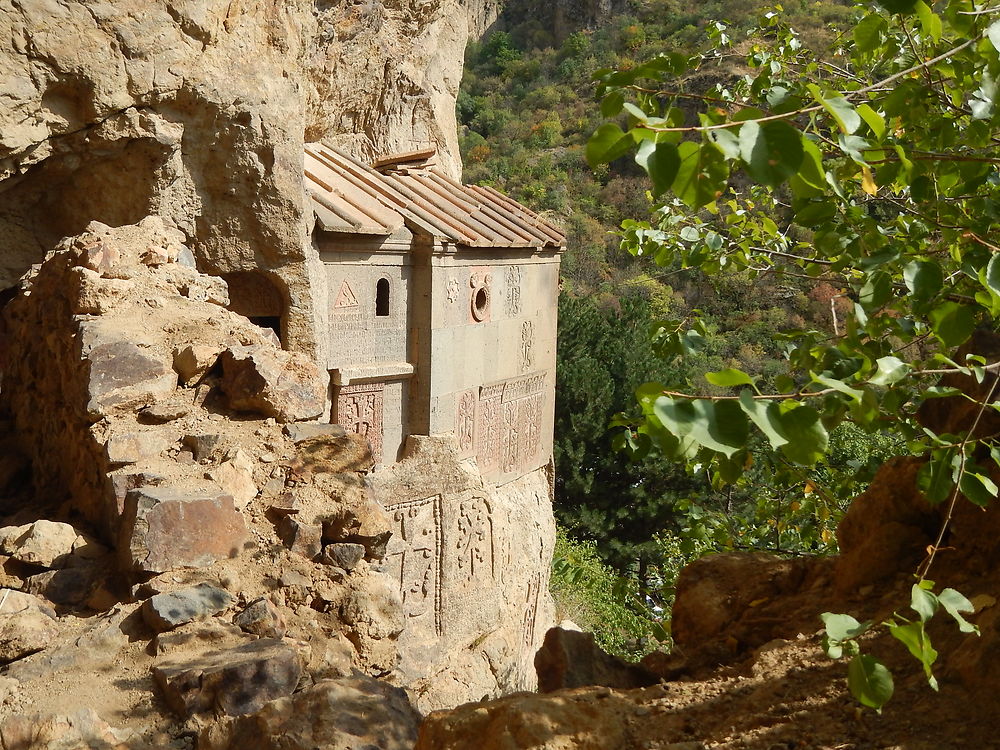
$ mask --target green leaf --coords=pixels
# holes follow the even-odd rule
[[[877,271],[867,276],[859,294],[859,301],[867,308],[878,308],[888,302],[892,295],[892,277],[884,271]]]
[[[677,175],[680,164],[680,158],[675,144],[645,140],[639,146],[635,159],[636,163],[644,169],[650,177],[653,184],[653,194],[658,196],[668,190]]]
[[[877,359],[877,374],[869,380],[872,384],[882,386],[891,385],[905,378],[911,369],[911,366],[894,356],[887,356]]]
[[[981,507],[986,507],[997,497],[998,487],[989,477],[982,473],[967,470],[963,473],[960,483],[960,490],[965,497],[973,503]]]
[[[860,402],[864,395],[863,391],[851,387],[842,381],[837,379],[820,374],[809,372],[813,382],[818,383],[850,397],[853,401]]]
[[[928,590],[918,584],[914,584],[911,588],[911,607],[919,615],[921,622],[927,622],[932,618],[938,607],[938,600],[935,594]]]
[[[922,621],[917,621],[899,625],[890,625],[889,630],[892,636],[904,644],[910,652],[922,665],[928,681],[933,689],[938,690],[937,682],[933,675],[932,667],[937,658],[938,653],[932,646]]]
[[[853,133],[860,127],[862,119],[850,102],[840,94],[825,96],[817,84],[808,84],[808,88],[817,102],[831,115],[845,134],[849,135]]]
[[[947,347],[957,347],[966,341],[971,335],[975,327],[975,309],[971,306],[951,301],[946,301],[930,312],[931,328]]]
[[[733,129],[726,128],[709,131],[708,136],[709,140],[717,146],[727,159],[734,160],[740,158],[740,141]]]
[[[680,438],[690,438],[706,448],[722,453],[728,457],[745,447],[749,434],[747,419],[738,405],[732,401],[714,401],[703,399],[674,399],[662,395],[654,403],[654,414],[669,431]]]
[[[956,590],[952,588],[946,588],[938,596],[938,601],[945,611],[954,618],[958,625],[961,632],[966,633],[974,633],[979,634],[979,628],[975,625],[965,620],[961,613],[974,613],[974,606],[966,597]]]
[[[600,109],[602,116],[609,119],[616,116],[622,111],[624,103],[624,96],[621,91],[615,90],[605,95],[601,102]]]
[[[752,393],[749,389],[745,389],[740,392],[739,403],[744,412],[750,419],[767,438],[772,448],[777,449],[787,444],[789,440],[785,434],[781,421],[780,409],[776,403],[772,401],[755,400]]]
[[[593,167],[613,161],[628,152],[634,146],[634,140],[617,125],[612,123],[607,123],[600,126],[588,141],[585,150],[585,156],[588,163]]]
[[[803,157],[799,169],[798,175],[809,186],[819,189],[826,189],[826,174],[823,167],[822,154],[819,148],[812,140],[802,137]]]
[[[746,373],[738,369],[726,369],[721,371],[711,372],[705,372],[705,378],[710,384],[722,387],[727,387],[741,385],[753,385],[755,381]]]
[[[820,615],[828,637],[835,641],[841,641],[855,638],[869,629],[872,624],[870,620],[862,623],[852,616],[845,614],[827,612]]]
[[[924,494],[929,503],[936,506],[949,498],[954,486],[952,460],[954,449],[934,450],[929,461],[922,466],[918,473],[917,480],[918,489]]]
[[[864,654],[857,654],[848,665],[848,685],[852,694],[861,704],[872,708],[880,712],[882,707],[892,696],[894,689],[892,675],[885,666],[872,656]]]
[[[1000,257],[994,254],[984,269],[980,271],[980,279],[984,286],[994,295],[1000,297]]]
[[[740,154],[747,166],[747,170],[754,179],[761,183],[775,188],[797,172],[803,160],[803,146],[801,134],[793,127],[782,121],[768,122],[762,125],[754,121],[748,121],[741,126],[739,134]]]
[[[781,447],[783,454],[790,460],[800,465],[810,466],[822,459],[826,452],[829,441],[829,436],[820,419],[819,413],[813,407],[801,406],[781,414],[782,431],[790,441]]]
[[[870,13],[854,26],[853,36],[857,50],[862,53],[872,52],[880,43],[882,34],[886,31],[887,25],[884,17],[878,13]]]
[[[912,296],[918,300],[927,300],[939,292],[943,284],[943,274],[940,264],[928,261],[912,261],[903,268],[903,279]]]
[[[924,33],[936,43],[940,40],[942,32],[942,21],[940,17],[934,13],[930,6],[922,0],[917,0],[915,7],[917,15]]]
[[[877,140],[881,141],[886,133],[886,126],[884,118],[865,102],[857,106],[857,112],[869,127]]]
[[[728,176],[728,167],[719,149],[710,143],[699,144],[692,141],[685,141],[678,146],[680,164],[677,175],[673,183],[673,190],[680,199],[693,208],[699,208],[714,201],[725,189]]]

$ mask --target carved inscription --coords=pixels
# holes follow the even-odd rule
[[[475,448],[476,396],[475,391],[466,391],[459,394],[456,406],[455,430],[461,454],[471,454]]]
[[[477,463],[483,472],[511,473],[532,465],[539,458],[545,377],[542,373],[483,387],[480,392],[480,417],[476,439]]]
[[[504,278],[506,291],[505,300],[506,311],[509,317],[515,317],[519,315],[521,311],[521,276],[519,267],[515,265],[507,267]]]
[[[354,385],[342,386],[338,390],[333,421],[348,430],[367,437],[376,463],[380,463],[382,459],[383,435],[384,383],[365,383]]]
[[[530,577],[528,582],[522,633],[523,637],[523,646],[528,650],[533,644],[535,633],[539,594],[541,586],[541,574],[536,572]]]
[[[458,538],[456,543],[458,567],[466,579],[472,581],[495,577],[495,557],[492,512],[489,502],[483,497],[472,497],[462,501],[459,506],[458,523]]]
[[[389,575],[398,582],[405,617],[412,619],[428,621],[432,619],[435,633],[440,636],[442,632],[441,620],[441,496],[437,496],[387,505],[386,509],[393,521],[393,533],[388,546],[386,560]]]
[[[521,330],[521,369],[525,372],[530,370],[534,363],[534,327],[532,321],[524,321]]]
[[[348,281],[344,279],[334,304],[335,309],[340,309],[358,307],[359,303],[355,294]]]

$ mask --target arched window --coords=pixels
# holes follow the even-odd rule
[[[376,306],[375,315],[379,317],[384,317],[389,316],[389,295],[390,291],[389,280],[385,278],[382,278],[377,281],[376,288]]]

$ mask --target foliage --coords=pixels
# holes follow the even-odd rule
[[[967,621],[963,615],[974,612],[973,604],[954,588],[945,588],[939,595],[933,592],[934,582],[924,579],[912,586],[910,607],[918,616],[912,620],[897,613],[881,624],[895,638],[905,645],[913,657],[920,661],[929,684],[934,690],[938,690],[938,683],[933,674],[933,667],[938,655],[925,628],[939,608],[943,608],[954,620],[961,632],[979,634],[978,627]],[[893,694],[894,686],[891,674],[886,667],[874,658],[861,652],[857,639],[872,628],[873,622],[860,623],[849,615],[826,612],[821,616],[825,627],[823,647],[830,659],[838,659],[845,655],[849,657],[848,684],[852,694],[860,703],[880,711]]]
[[[555,510],[558,520],[578,537],[595,540],[602,557],[623,575],[636,568],[641,579],[646,567],[658,559],[660,549],[654,535],[673,524],[675,502],[695,492],[698,482],[679,467],[655,458],[633,462],[622,453],[611,450],[607,416],[630,406],[635,388],[645,380],[663,371],[648,345],[649,303],[637,294],[620,298],[614,307],[603,309],[590,298],[575,298],[563,293],[559,300],[560,331],[557,346],[557,375],[554,456],[556,465]]]
[[[620,576],[602,562],[593,542],[572,540],[561,528],[557,534],[550,585],[551,592],[556,602],[558,620],[568,619],[593,634],[598,645],[607,652],[628,659],[637,659],[652,649],[656,642],[653,634],[662,634],[662,626],[643,604],[635,600],[633,592],[637,590],[636,582]]]
[[[846,296],[852,305],[833,332],[807,326],[780,333],[788,372],[765,376],[730,367],[706,373],[706,379],[722,393],[695,393],[685,382],[651,382],[638,391],[643,419],[618,418],[622,439],[638,458],[656,452],[710,475],[713,487],[746,484],[749,471],[763,460],[790,477],[828,461],[832,431],[846,422],[867,433],[895,432],[913,453],[927,457],[918,482],[930,503],[945,504],[945,523],[916,574],[921,590],[959,496],[984,506],[999,494],[986,461],[1000,464],[1000,440],[975,432],[986,409],[1000,409],[994,397],[1000,365],[976,351],[972,336],[977,327],[994,329],[1000,309],[1000,249],[990,241],[1000,206],[1000,176],[995,148],[1000,141],[994,82],[1000,72],[1000,8],[977,8],[971,0],[884,0],[883,10],[859,5],[853,33],[840,39],[841,53],[832,60],[819,59],[773,11],[746,44],[746,76],[706,93],[689,90],[690,69],[709,70],[735,49],[730,28],[714,25],[714,50],[696,58],[673,52],[625,70],[598,71],[602,113],[608,118],[587,144],[587,157],[596,166],[630,155],[649,176],[655,195],[667,195],[654,223],[626,221],[623,246],[635,256],[648,256],[663,267],[691,268],[712,276],[733,272],[815,280]],[[661,324],[654,345],[664,357],[683,359],[703,348],[707,328],[696,314]],[[942,396],[965,397],[975,404],[969,424],[954,434],[937,434],[916,420],[921,403]],[[980,397],[933,385],[946,373],[963,373],[984,384]],[[871,656],[859,656],[852,666],[852,685],[882,673]],[[881,677],[868,703],[888,698]],[[889,628],[896,635],[912,632],[907,620]]]

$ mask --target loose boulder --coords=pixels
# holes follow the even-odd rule
[[[155,595],[144,602],[142,609],[143,621],[158,633],[173,629],[183,624],[209,617],[228,608],[233,603],[233,597],[223,589],[208,583],[202,583],[197,585]]]
[[[189,493],[167,487],[145,487],[130,491],[126,496],[120,546],[127,567],[144,572],[162,572],[183,567],[205,567],[218,560],[237,556],[249,539],[246,525],[231,496],[205,493]]]
[[[229,715],[249,714],[259,710],[268,702],[291,694],[297,686],[302,670],[299,654],[294,648],[275,639],[259,639],[228,650],[208,652],[185,662],[159,665],[153,668],[154,678],[168,704],[181,716],[213,711]]]
[[[326,386],[318,368],[304,355],[263,346],[233,346],[222,353],[220,360],[222,367],[221,389],[230,408],[239,411],[259,413],[282,422],[292,422],[317,418],[324,411]]]

